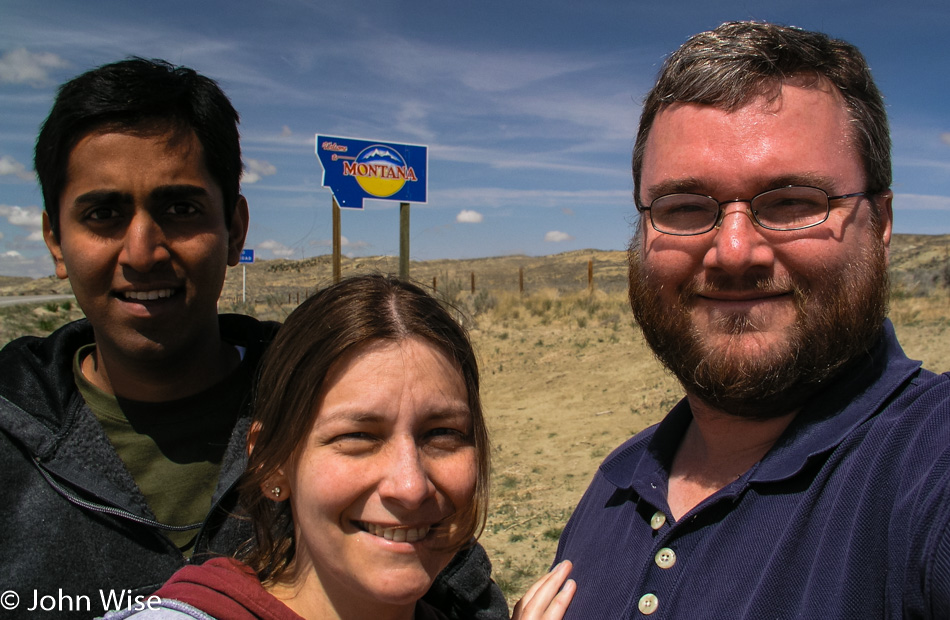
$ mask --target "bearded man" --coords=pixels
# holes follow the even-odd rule
[[[892,227],[890,144],[884,103],[861,53],[850,44],[821,34],[766,23],[729,23],[691,38],[667,60],[644,105],[633,158],[635,201],[641,217],[629,250],[631,307],[652,350],[682,384],[687,395],[661,422],[632,438],[605,460],[562,535],[556,561],[571,560],[577,588],[568,618],[914,618],[950,618],[950,377],[929,372],[904,356],[887,316],[887,251]]]

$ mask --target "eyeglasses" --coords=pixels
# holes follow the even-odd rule
[[[734,199],[720,202],[709,196],[687,193],[669,194],[655,198],[649,206],[642,206],[637,198],[637,208],[640,212],[649,211],[651,223],[654,229],[662,233],[680,236],[698,235],[708,232],[720,225],[723,205],[738,202],[749,202],[752,219],[762,228],[778,231],[788,231],[799,230],[819,225],[828,219],[830,211],[830,201],[854,197],[872,195],[866,191],[830,197],[824,190],[815,187],[791,185],[762,192],[750,199]]]

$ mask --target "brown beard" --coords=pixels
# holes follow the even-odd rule
[[[766,277],[753,277],[740,281],[712,280],[701,286],[693,282],[683,285],[672,307],[662,306],[657,295],[662,286],[642,263],[636,234],[628,250],[630,305],[646,340],[656,356],[679,380],[689,394],[722,411],[744,417],[759,419],[778,417],[795,411],[826,382],[875,344],[887,313],[888,289],[886,249],[880,235],[872,234],[873,239],[850,264],[830,265],[809,280],[794,276],[787,282],[775,282]],[[741,355],[727,347],[711,348],[692,321],[690,313],[700,290],[793,290],[797,316],[783,343],[756,356]],[[757,330],[749,315],[731,314],[719,318],[713,327],[736,338]]]

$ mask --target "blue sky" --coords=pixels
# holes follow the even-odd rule
[[[437,1],[179,0],[0,0],[0,274],[42,276],[53,272],[39,229],[42,200],[32,170],[32,145],[59,83],[92,67],[133,55],[162,58],[192,67],[219,81],[240,112],[246,174],[242,188],[252,208],[248,244],[260,258],[301,257],[330,253],[331,191],[321,186],[322,169],[314,153],[314,133],[429,145],[429,202],[412,206],[411,258],[463,258],[515,254],[541,255],[585,248],[623,249],[630,234],[633,211],[629,159],[641,101],[664,57],[693,33],[736,19],[767,20],[824,31],[861,47],[887,100],[894,142],[895,231],[903,233],[950,234],[950,3],[933,1],[676,1],[483,0],[477,3]],[[353,256],[398,254],[398,203],[368,200],[364,211],[343,211],[344,252]]]

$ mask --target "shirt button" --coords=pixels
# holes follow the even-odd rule
[[[651,615],[657,610],[658,604],[658,599],[654,594],[650,593],[644,595],[639,599],[638,608],[641,613],[645,615]]]
[[[658,566],[663,569],[670,569],[676,562],[676,554],[671,548],[661,548],[655,556],[655,561]]]
[[[661,511],[656,511],[652,517],[650,522],[652,530],[659,530],[666,522],[666,518],[665,514]]]

